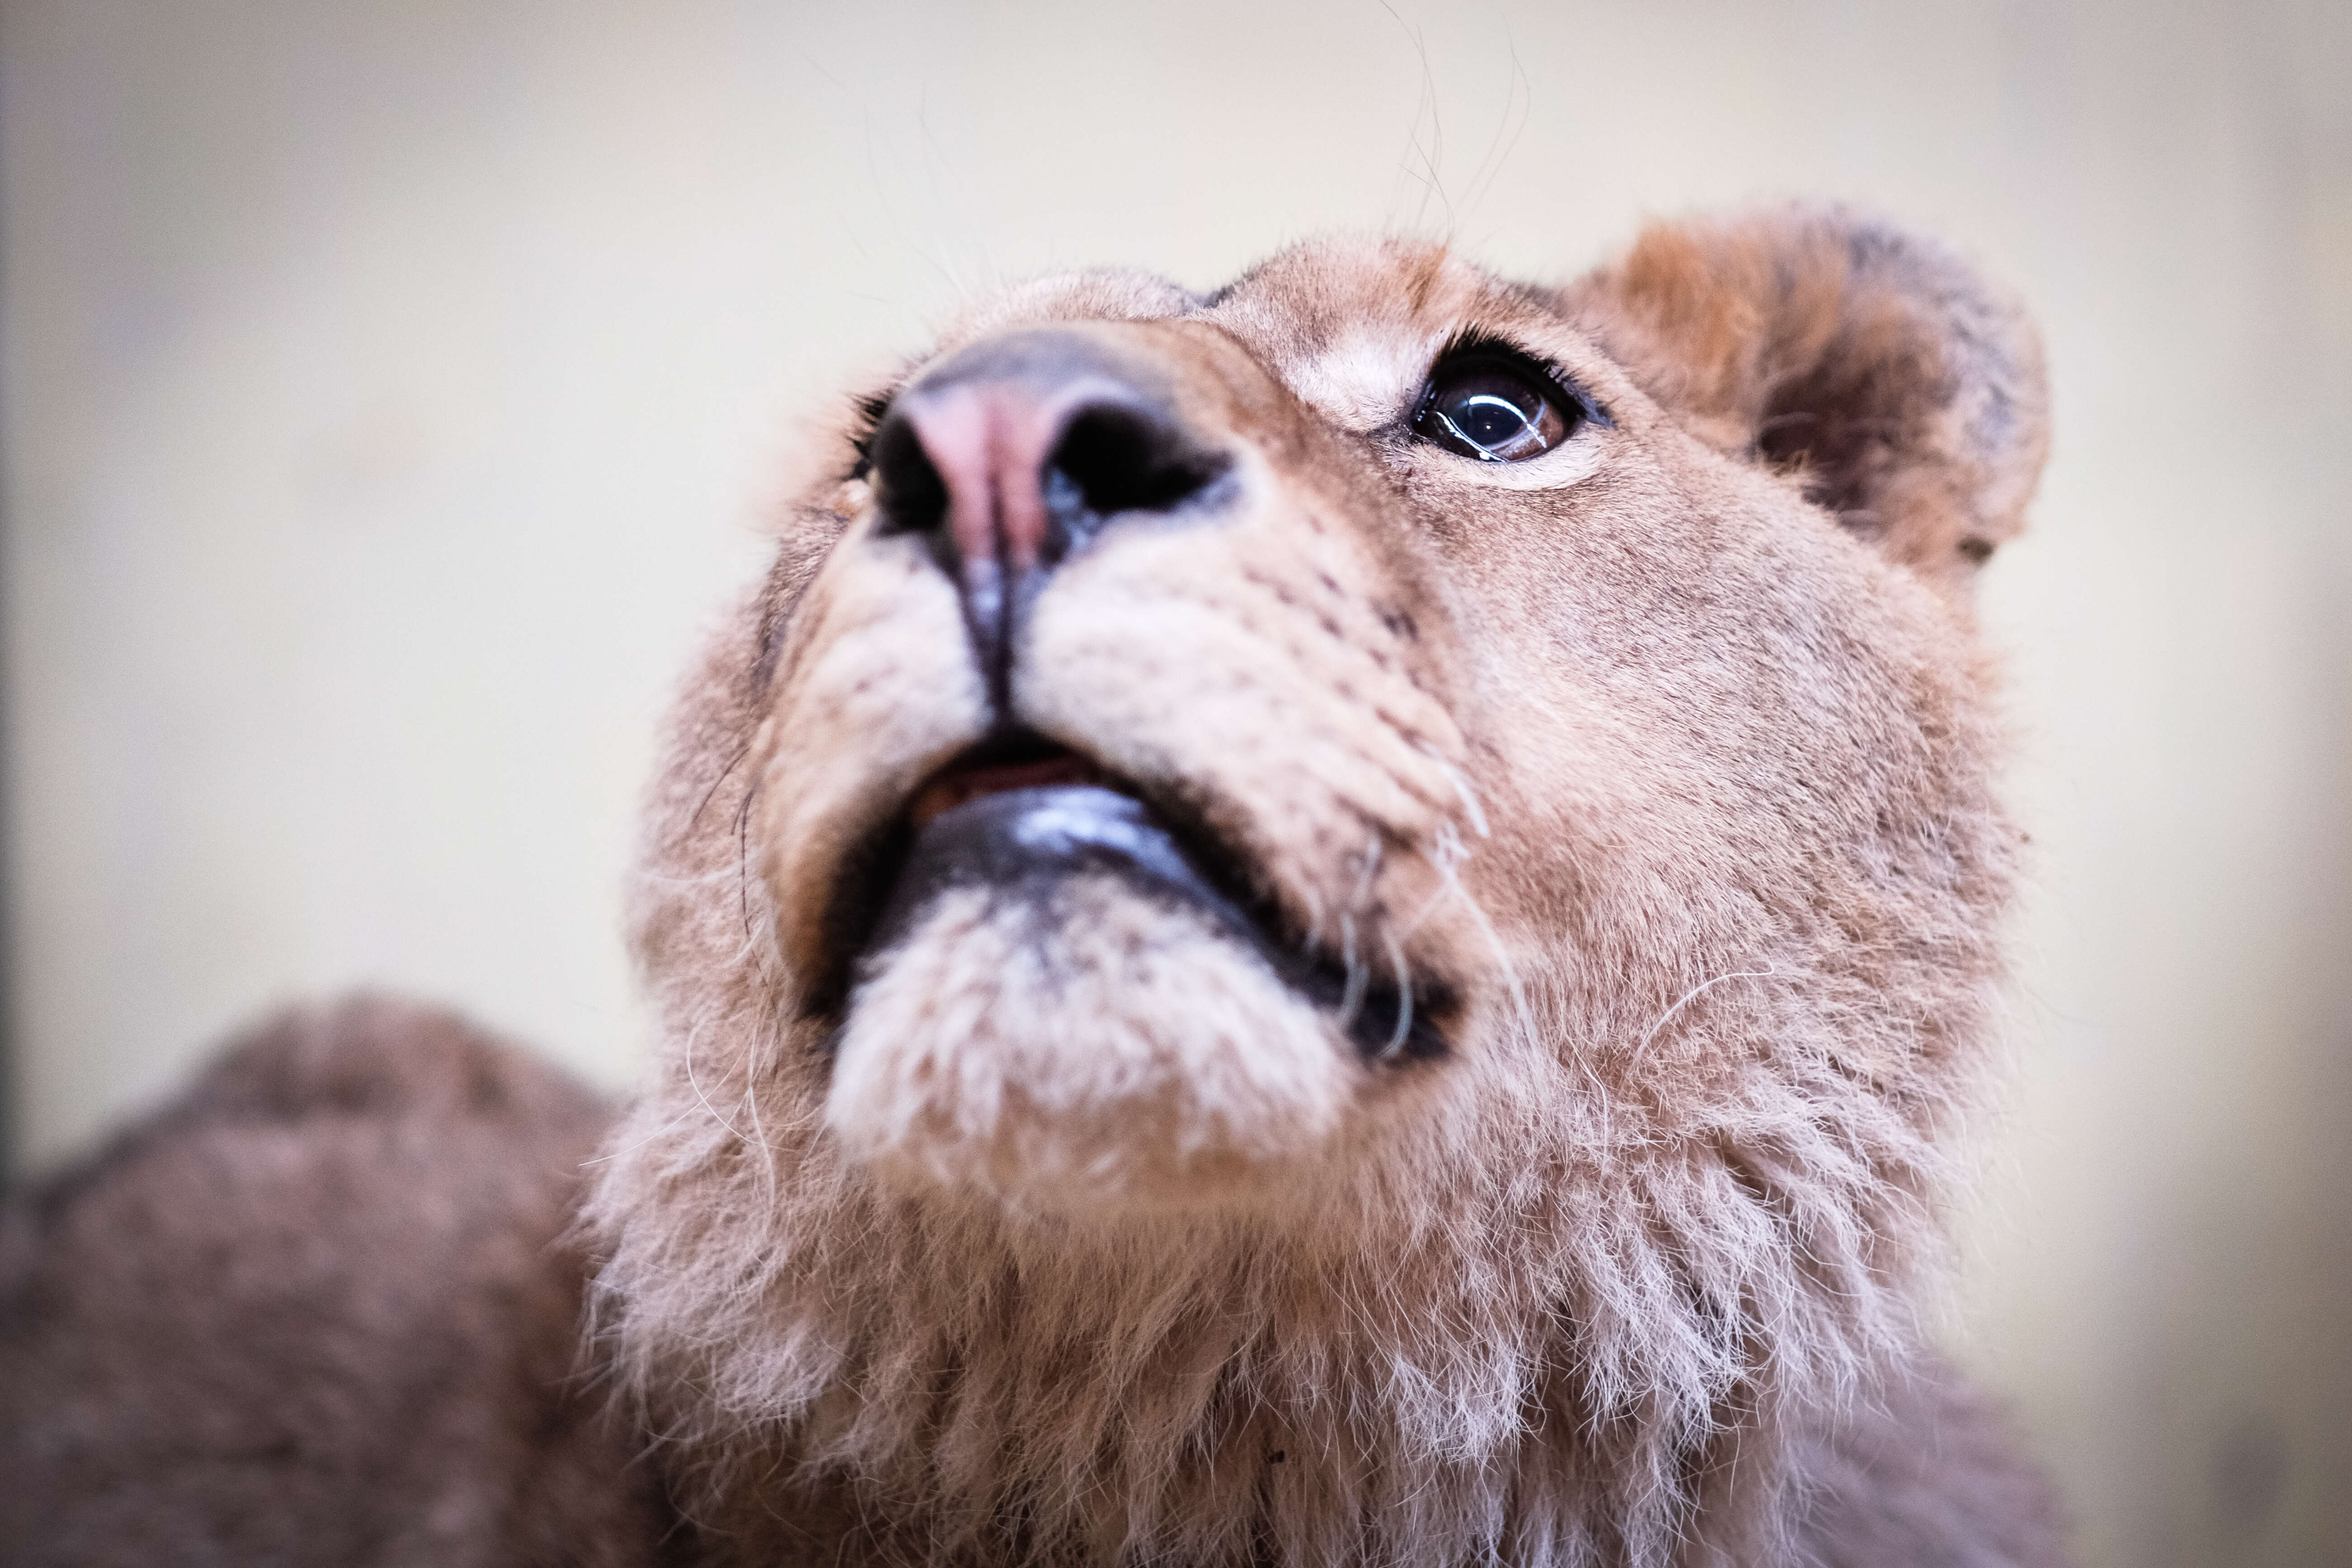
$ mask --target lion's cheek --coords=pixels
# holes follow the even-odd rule
[[[988,1192],[1023,1207],[1081,1216],[1278,1198],[1278,1171],[1310,1159],[1331,1135],[1362,1071],[1326,1022],[1258,960],[1190,913],[1089,876],[1038,899],[971,887],[939,896],[904,939],[873,961],[854,996],[835,1061],[825,1119],[848,1152],[895,1185]]]
[[[992,721],[984,681],[972,658],[954,589],[908,540],[865,541],[839,552],[808,596],[767,721],[752,742],[751,765],[758,785],[748,831],[761,846],[786,958],[803,974],[817,969],[841,865],[852,849],[934,769],[986,731]]]

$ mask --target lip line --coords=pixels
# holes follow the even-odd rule
[[[986,737],[936,772],[835,867],[821,980],[804,994],[803,1010],[838,1025],[846,1010],[860,961],[871,951],[922,829],[958,806],[1014,789],[1070,784],[1103,789],[1133,800],[1188,864],[1213,902],[1202,910],[1267,963],[1295,993],[1335,1016],[1362,1056],[1370,1061],[1427,1060],[1446,1055],[1448,1026],[1459,1008],[1455,988],[1440,977],[1413,973],[1402,987],[1393,977],[1374,977],[1360,962],[1352,970],[1343,958],[1307,945],[1289,927],[1278,904],[1255,888],[1239,857],[1181,797],[1114,774],[1075,749],[1031,731],[1006,729]]]
[[[1101,768],[1079,753],[1065,749],[1062,753],[1028,760],[974,764],[970,753],[940,771],[917,790],[906,813],[918,834],[943,813],[973,799],[1016,789],[1068,784],[1098,784],[1116,788]]]

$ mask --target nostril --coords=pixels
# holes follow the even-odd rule
[[[931,533],[942,530],[949,500],[948,487],[925,449],[914,424],[900,412],[887,416],[872,438],[870,463],[879,528],[883,533]]]
[[[1134,510],[1168,510],[1185,503],[1221,477],[1230,463],[1224,455],[1195,447],[1180,428],[1149,410],[1119,403],[1096,403],[1082,407],[1070,417],[1048,458],[1046,488],[1049,508],[1071,504],[1097,519]]]

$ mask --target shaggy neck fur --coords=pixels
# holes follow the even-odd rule
[[[1832,1415],[1897,1377],[1916,1349],[1913,1302],[1933,1258],[1949,1125],[1974,1096],[2007,832],[1979,787],[1942,847],[1941,948],[1927,957],[1874,952],[1843,988],[1822,984],[1819,954],[1791,954],[1782,972],[1729,974],[1675,996],[1538,985],[1469,1069],[1489,1080],[1317,1203],[1234,1217],[1080,1225],[974,1202],[897,1197],[844,1162],[820,1125],[824,1042],[784,1021],[761,883],[743,872],[723,736],[752,730],[749,612],[718,647],[681,716],[638,907],[637,941],[681,1048],[618,1134],[588,1223],[607,1254],[597,1317],[620,1384],[679,1458],[686,1512],[743,1561],[1025,1562],[1631,1564],[1774,1560],[1794,1505],[1784,1455]],[[1562,1096],[1534,1063],[1566,1041],[1623,1037],[1629,1002],[1653,1021],[1641,1051],[1596,1063],[1595,1094]],[[1888,990],[1939,1015],[1908,1026],[1878,1017]],[[1740,1038],[1749,1044],[1695,1079],[1693,1061]]]

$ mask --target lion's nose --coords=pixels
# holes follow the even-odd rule
[[[976,640],[1001,659],[1021,606],[1047,574],[1115,517],[1136,512],[1169,513],[1206,500],[1231,466],[1229,456],[1193,437],[1166,396],[1088,339],[1067,332],[1036,331],[985,342],[951,357],[895,399],[872,443],[872,472],[882,532],[920,534],[960,584]]]

